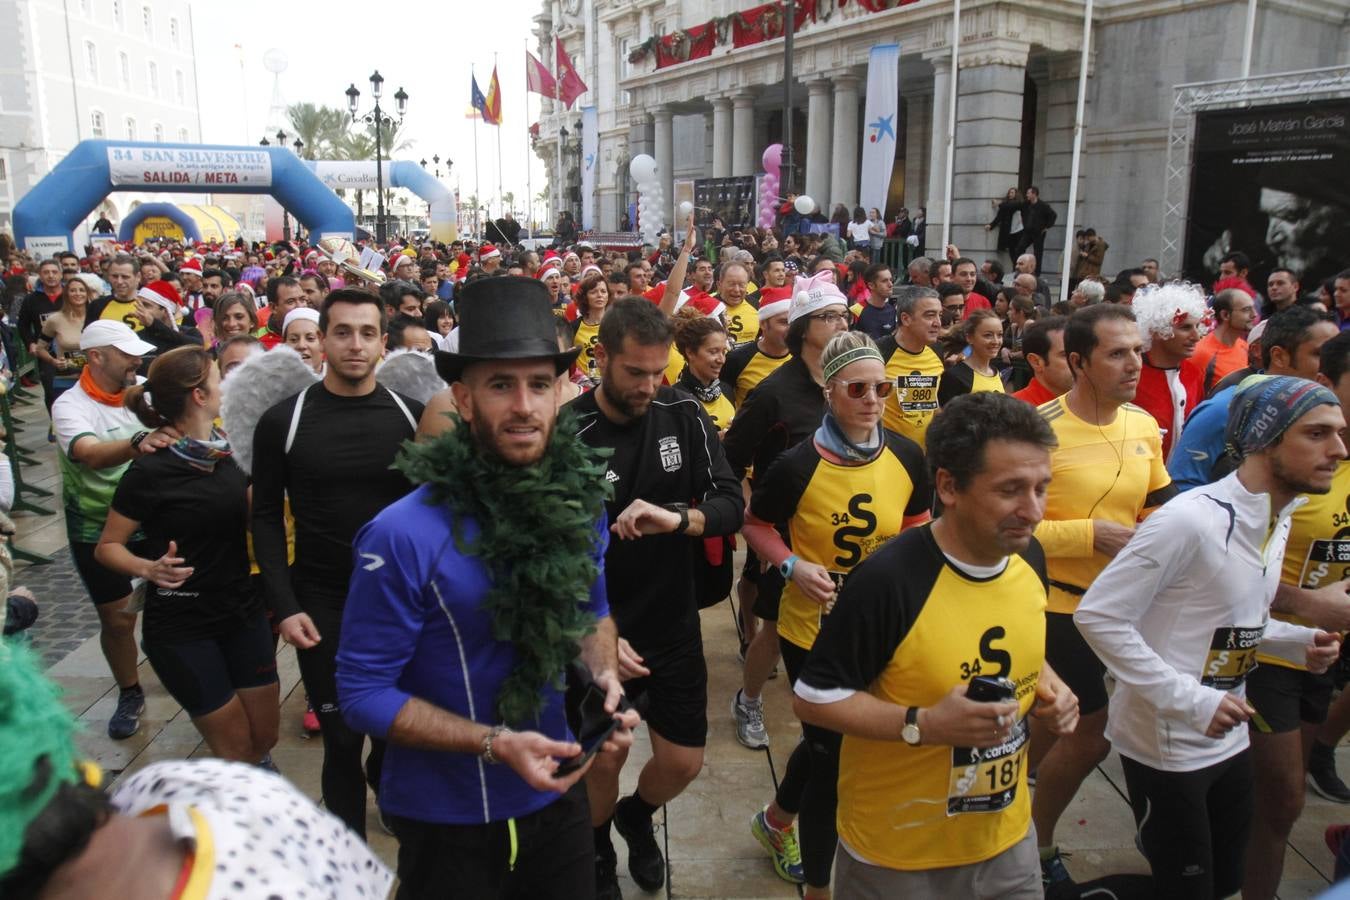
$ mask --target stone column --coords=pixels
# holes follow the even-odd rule
[[[805,168],[804,192],[818,202],[824,203],[829,194],[832,144],[831,133],[830,82],[823,77],[808,82],[807,141]]]
[[[857,204],[859,192],[859,90],[860,78],[846,72],[833,76],[834,108],[832,134],[830,187],[827,197],[812,195],[827,216],[835,203],[845,203],[850,209]]]
[[[665,210],[665,223],[668,229],[673,218],[672,212],[674,151],[673,146],[672,112],[668,107],[658,107],[653,111],[655,152],[654,157],[656,161],[658,178],[660,182]]]
[[[1043,276],[1062,275],[1063,260],[1062,253],[1066,240],[1073,240],[1064,233],[1068,215],[1069,178],[1072,167],[1072,151],[1078,82],[1079,58],[1077,54],[1065,54],[1062,58],[1052,59],[1048,67],[1048,81],[1039,85],[1043,104],[1046,111],[1044,139],[1044,169],[1039,184],[1042,200],[1050,204],[1058,214],[1058,222],[1047,238],[1045,255],[1042,262]],[[1086,183],[1080,170],[1078,199],[1081,212]],[[1078,216],[1076,228],[1082,228],[1094,223],[1086,223]]]
[[[943,254],[941,243],[943,208],[947,190],[946,178],[947,138],[949,123],[949,94],[951,82],[950,50],[942,50],[925,54],[924,58],[932,64],[934,71],[933,80],[928,189],[921,205],[926,207],[926,254],[931,258],[940,258]],[[911,210],[911,215],[918,215],[916,208]]]
[[[991,199],[1002,197],[1009,186],[1018,183],[1022,129],[1023,92],[1029,43],[998,38],[963,49],[958,82],[958,111],[954,168],[952,240],[965,255],[979,258],[996,253],[997,232],[983,229],[992,217]]]
[[[732,110],[730,98],[722,97],[712,99],[713,118],[712,133],[712,177],[717,178],[730,177],[732,170]]]
[[[733,95],[732,150],[732,176],[754,175],[759,168],[754,140],[754,95],[748,91]]]

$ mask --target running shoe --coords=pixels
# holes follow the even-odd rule
[[[312,706],[307,702],[307,706],[302,718],[302,724],[303,736],[307,738],[321,731],[321,727],[316,714]]]
[[[622,892],[617,878],[617,861],[615,855],[603,853],[596,853],[595,860],[596,900],[623,900]]]
[[[751,701],[744,699],[742,690],[738,690],[733,698],[732,709],[738,740],[745,747],[756,750],[769,748],[769,740],[764,722],[762,698]]]
[[[776,874],[785,881],[796,884],[804,884],[804,876],[800,848],[794,823],[783,829],[776,829],[767,820],[767,807],[753,817],[750,824],[751,834],[770,855]]]
[[[1320,796],[1337,803],[1350,804],[1350,789],[1337,774],[1334,748],[1315,741],[1308,765],[1307,779],[1309,787]]]
[[[629,822],[629,818],[642,818],[629,812],[635,798],[627,797],[618,802],[613,820],[615,829],[627,843],[629,852],[628,866],[630,874],[639,887],[649,892],[659,889],[665,882],[665,861],[654,835],[655,828],[649,818],[636,826]]]
[[[1064,858],[1073,854],[1063,852],[1056,848],[1054,854],[1048,859],[1042,859],[1040,863],[1041,867],[1043,888],[1048,894],[1056,885],[1072,885],[1073,881],[1064,863]]]
[[[277,774],[281,774],[277,766],[268,752],[262,758],[257,764],[258,768]]]
[[[138,686],[120,692],[116,709],[108,724],[108,736],[116,740],[126,739],[136,734],[140,727],[140,719],[145,707],[145,696],[142,689]]]

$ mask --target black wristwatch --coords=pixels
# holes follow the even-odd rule
[[[139,455],[141,444],[150,433],[149,431],[142,430],[135,433],[129,440],[130,447],[134,454]]]
[[[661,506],[665,510],[677,513],[680,517],[680,521],[674,532],[676,534],[683,534],[687,531],[689,524],[688,504],[684,503],[668,503]]]

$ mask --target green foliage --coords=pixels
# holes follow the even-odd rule
[[[336,157],[335,150],[348,130],[349,118],[348,114],[336,108],[304,102],[290,105],[287,110],[292,132],[304,143],[302,154],[305,159],[330,159]]]
[[[542,459],[528,467],[514,466],[479,448],[467,424],[455,416],[455,426],[431,442],[405,445],[396,465],[413,483],[430,485],[434,502],[447,504],[456,515],[455,539],[458,552],[480,558],[492,574],[492,586],[482,604],[492,617],[494,638],[514,644],[518,663],[499,690],[496,709],[501,721],[513,725],[532,722],[542,709],[542,689],[549,684],[561,688],[566,665],[578,655],[580,639],[594,630],[595,616],[584,608],[600,571],[593,558],[601,536],[596,530],[611,488],[606,479],[605,453],[589,448],[578,439],[576,414],[563,410]],[[476,522],[480,533],[470,541],[463,525]]]

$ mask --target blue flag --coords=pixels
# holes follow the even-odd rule
[[[486,98],[477,84],[475,76],[471,72],[471,106],[475,109],[486,119],[487,117],[487,103]]]

